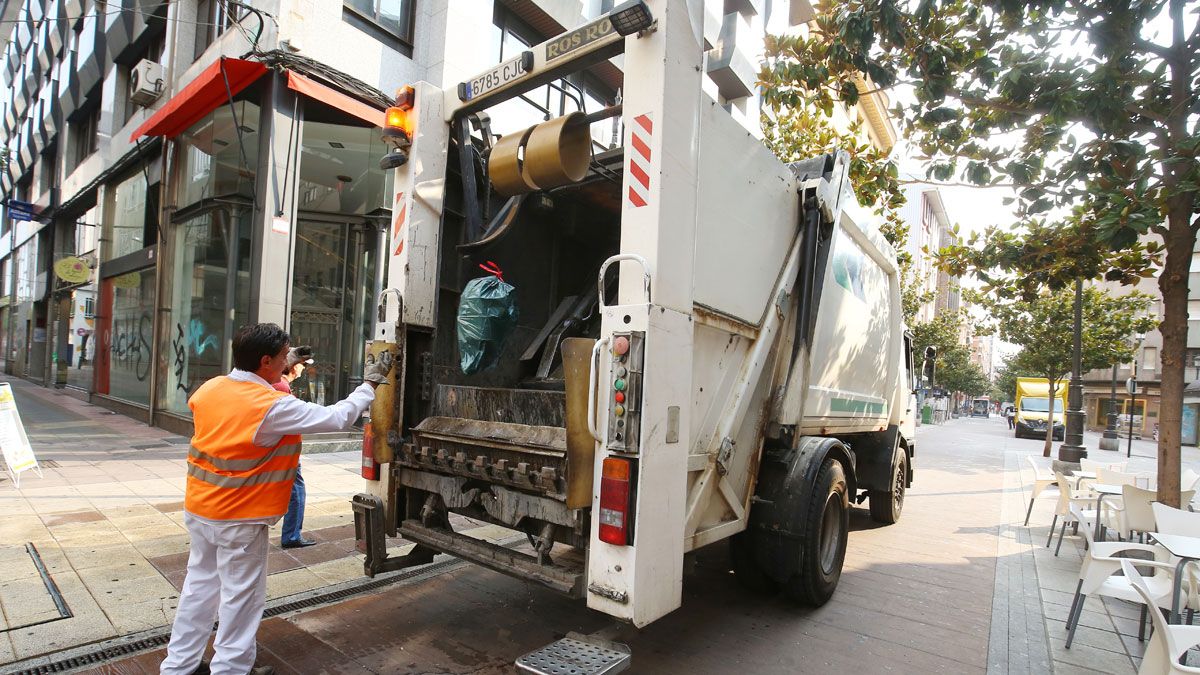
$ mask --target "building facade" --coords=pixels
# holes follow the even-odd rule
[[[191,430],[187,398],[202,381],[230,370],[232,332],[246,322],[273,321],[290,330],[294,344],[312,344],[319,358],[296,394],[311,401],[333,403],[358,384],[387,262],[387,227],[393,218],[391,175],[378,165],[387,150],[378,127],[398,88],[421,80],[449,88],[529,47],[613,9],[614,0],[258,0],[240,5],[219,0],[126,1],[76,0],[11,0],[0,3],[3,26],[12,28],[0,68],[5,87],[0,128],[10,152],[0,174],[0,190],[7,201],[32,204],[33,220],[0,219],[0,356],[4,372],[55,387],[132,417],[183,433]],[[753,132],[759,129],[754,79],[771,2],[706,0],[703,42],[708,50],[705,90]],[[491,110],[491,132],[501,135],[574,110],[595,111],[618,103],[623,77],[618,56]],[[615,121],[591,126],[595,147],[609,149],[622,138]],[[783,17],[788,3],[774,3]]]
[[[1134,350],[1134,361],[1109,368],[1090,371],[1084,374],[1084,398],[1088,429],[1099,430],[1106,428],[1110,410],[1119,414],[1118,429],[1123,438],[1131,431],[1134,438],[1152,438],[1158,424],[1162,365],[1162,335],[1157,329],[1141,336],[1129,336]],[[1200,445],[1200,382],[1200,247],[1193,252],[1189,282],[1187,353],[1185,359],[1185,380],[1189,383],[1184,398],[1181,441],[1185,445]],[[1150,314],[1159,323],[1164,316],[1157,276],[1140,280],[1136,286],[1122,286],[1111,282],[1094,284],[1114,295],[1123,295],[1135,290],[1152,298]],[[1137,393],[1131,397],[1127,392],[1126,380],[1137,375]]]

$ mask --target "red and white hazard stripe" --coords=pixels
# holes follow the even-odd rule
[[[406,233],[405,229],[407,210],[407,202],[404,198],[404,192],[398,192],[395,197],[395,201],[393,209],[396,213],[393,223],[392,229],[393,255],[397,256],[402,253],[404,246]]]
[[[649,201],[649,194],[651,182],[652,160],[653,120],[651,114],[647,113],[634,118],[633,123],[630,128],[630,140],[626,150],[629,160],[628,170],[629,176],[627,198],[630,205],[634,208],[645,206]]]

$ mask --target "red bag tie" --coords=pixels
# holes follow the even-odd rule
[[[479,264],[479,267],[483,270],[497,277],[500,281],[504,281],[502,271],[497,264],[492,261],[487,261],[486,264]]]

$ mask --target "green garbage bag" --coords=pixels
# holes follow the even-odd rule
[[[460,298],[457,317],[457,341],[460,354],[460,366],[463,373],[469,375],[494,366],[499,359],[508,338],[517,324],[518,316],[515,288],[503,280],[503,272],[490,260],[487,265],[479,266],[492,275],[474,279],[468,282]]]

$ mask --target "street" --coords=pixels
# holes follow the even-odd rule
[[[638,673],[821,672],[850,668],[863,672],[1002,672],[1080,667],[1130,673],[1134,666],[1115,630],[1107,642],[1094,627],[1082,630],[1071,652],[1062,649],[1059,617],[1072,589],[1071,555],[1077,555],[1069,537],[1061,558],[1028,543],[1044,539],[1053,499],[1040,499],[1029,530],[1020,527],[1026,501],[1021,472],[1026,454],[1040,454],[1041,441],[1013,439],[1002,418],[960,419],[919,429],[915,479],[898,525],[875,527],[863,508],[855,509],[845,567],[834,600],[815,611],[744,590],[734,580],[724,542],[703,549],[686,563],[683,607],[642,630],[613,625],[605,616],[539,587],[441,556],[429,568],[368,586],[352,546],[348,498],[359,485],[353,453],[304,456],[310,492],[309,529],[321,532],[338,552],[334,559],[283,562],[273,534],[267,616],[259,632],[259,663],[275,665],[279,673],[445,673],[510,672],[515,658],[571,632],[607,634],[630,645]],[[22,552],[25,541],[33,541],[75,617],[22,628],[16,608],[37,601],[33,578],[0,584],[0,604],[8,620],[0,646],[7,672],[31,672],[36,666],[64,662],[80,673],[157,673],[181,567],[163,568],[164,540],[142,540],[107,511],[106,499],[131,492],[122,483],[137,483],[130,471],[152,457],[161,462],[160,497],[177,503],[183,482],[184,447],[161,441],[144,450],[105,451],[105,446],[141,443],[91,428],[90,438],[67,441],[87,421],[74,419],[91,407],[17,382],[20,406],[47,476],[42,480],[26,472],[19,493],[6,478],[0,482],[0,527],[7,561]],[[119,565],[89,564],[79,537],[129,539],[108,550]],[[46,487],[71,466],[107,465],[113,478]],[[516,543],[510,532],[464,520],[455,526],[504,543]],[[1133,468],[1153,468],[1150,443],[1135,441]],[[115,415],[103,422],[157,436],[166,435]],[[163,506],[155,523],[177,525],[179,509]],[[156,612],[130,621],[128,608],[149,606]],[[86,656],[115,645],[114,658]],[[1109,612],[1129,632],[1122,608]],[[1195,463],[1197,450],[1187,447],[1184,462]],[[116,592],[119,604],[105,601]]]

